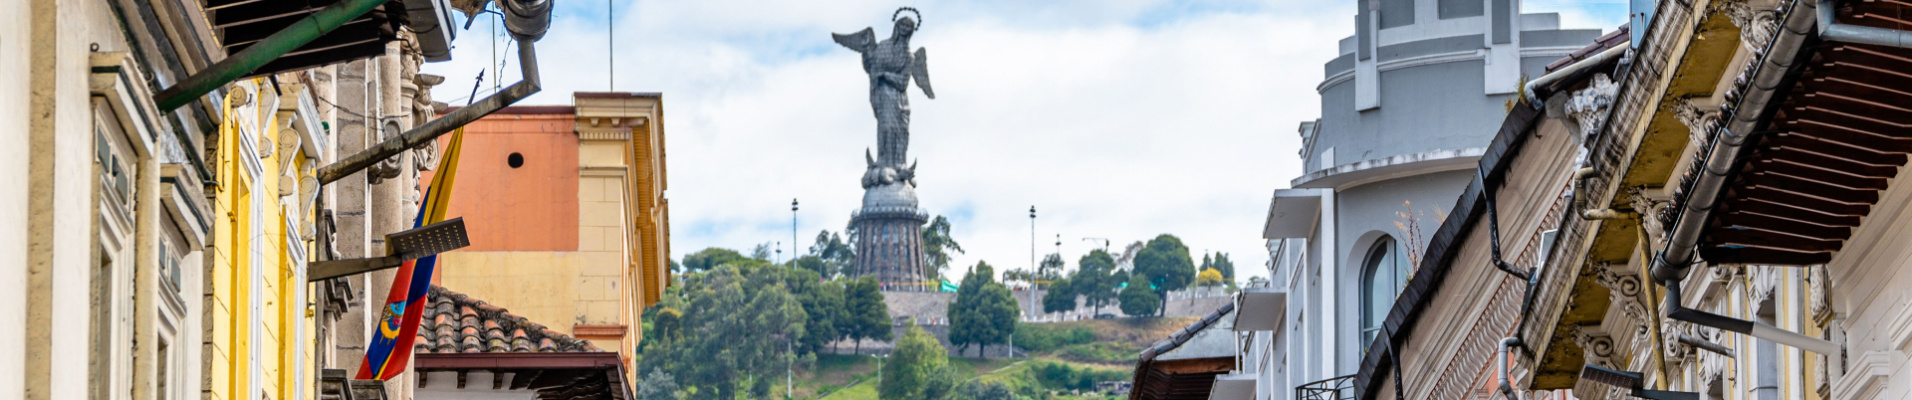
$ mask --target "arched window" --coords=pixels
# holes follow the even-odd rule
[[[1391,237],[1383,236],[1370,247],[1363,262],[1362,289],[1362,331],[1363,343],[1370,343],[1379,333],[1396,298],[1405,287],[1408,277],[1408,263],[1399,253],[1398,245]]]

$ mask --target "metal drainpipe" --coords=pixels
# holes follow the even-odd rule
[[[1630,49],[1626,46],[1618,46],[1603,51],[1559,70],[1544,75],[1529,82],[1522,88],[1522,92],[1534,108],[1545,108],[1544,96],[1550,94],[1552,85],[1571,77],[1576,77],[1593,72],[1594,67],[1603,64],[1608,60],[1621,57]]]
[[[155,95],[155,102],[160,112],[169,112],[237,79],[246,75],[290,52],[301,47],[391,0],[343,0],[319,10],[235,54],[182,80],[171,87]]]
[[[421,145],[455,129],[466,125],[540,91],[541,87],[534,43],[535,39],[517,38],[523,80],[477,102],[436,119],[429,121],[398,136],[321,168],[316,175],[321,185],[332,183],[406,150]]]
[[[1519,400],[1513,388],[1509,372],[1509,360],[1510,348],[1523,346],[1521,340],[1517,337],[1505,337],[1500,344],[1498,354],[1498,378],[1500,386],[1500,390],[1506,400]]]
[[[1901,30],[1846,24],[1840,24],[1836,22],[1836,0],[1817,0],[1818,32],[1823,39],[1841,42],[1878,45],[1905,48],[1912,48],[1912,32]]]

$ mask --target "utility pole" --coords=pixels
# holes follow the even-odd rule
[[[1036,208],[1032,205],[1030,209],[1031,231],[1031,243],[1030,262],[1028,271],[1032,273],[1037,270],[1035,237],[1036,237],[1035,223],[1036,219]],[[1014,358],[1014,329],[1009,333],[1008,347],[1007,351],[1010,358]],[[1033,276],[1030,280],[1031,286],[1028,291],[1030,299],[1030,304],[1034,304]],[[1025,310],[1019,310],[1019,313],[1026,317],[1029,313]]]

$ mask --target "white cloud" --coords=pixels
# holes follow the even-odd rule
[[[1337,0],[1238,1],[1076,0],[1056,2],[917,1],[926,21],[912,44],[928,49],[930,74],[939,98],[931,101],[913,90],[911,157],[920,160],[919,194],[928,212],[952,217],[956,239],[968,250],[954,265],[986,260],[1002,269],[1024,267],[1029,256],[1029,205],[1039,208],[1036,233],[1039,253],[1053,252],[1057,233],[1070,263],[1092,247],[1082,237],[1108,237],[1120,245],[1168,232],[1180,236],[1192,251],[1228,251],[1243,274],[1262,275],[1266,254],[1260,232],[1271,192],[1298,174],[1296,124],[1319,116],[1315,87],[1338,39],[1352,33],[1353,2]],[[790,240],[789,199],[801,198],[800,240],[806,247],[818,229],[841,230],[860,201],[863,151],[875,145],[875,125],[867,100],[867,81],[855,53],[836,46],[827,34],[871,27],[887,37],[894,3],[874,1],[618,1],[616,90],[664,92],[674,257],[711,246],[745,249],[757,243]],[[524,104],[568,104],[570,91],[609,91],[604,4],[565,1],[551,33],[539,45],[545,91]],[[492,58],[485,20],[460,37],[454,60],[425,68],[450,79],[433,92],[439,100],[465,97],[471,77]]]

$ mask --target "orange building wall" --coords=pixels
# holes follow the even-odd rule
[[[460,251],[578,251],[578,216],[579,142],[574,130],[575,120],[566,107],[563,113],[517,114],[511,109],[489,116],[467,126],[456,184],[447,217],[463,217],[473,244]],[[520,168],[511,168],[507,162],[508,156],[516,151],[525,160]],[[450,134],[440,138],[441,149],[448,144]],[[421,180],[429,180],[429,172]]]

